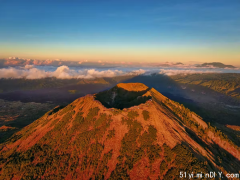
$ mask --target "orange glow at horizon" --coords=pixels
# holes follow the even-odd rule
[[[57,59],[79,61],[83,60],[96,61],[108,61],[115,62],[113,61],[121,62],[119,61],[130,62],[142,62],[146,63],[163,62],[169,61],[170,62],[180,62],[184,63],[191,62],[221,62],[225,64],[229,64],[237,66],[240,66],[240,55],[237,50],[239,48],[210,48],[212,49],[204,48],[183,48],[171,47],[147,48],[123,48],[116,49],[100,48],[74,48],[52,47],[30,46],[22,46],[18,45],[16,46],[8,45],[0,48],[0,58],[6,58],[10,56],[25,58],[36,59]]]

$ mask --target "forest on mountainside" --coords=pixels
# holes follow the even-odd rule
[[[235,98],[240,99],[240,74],[236,73],[206,73],[202,74],[198,74],[180,75],[170,76],[172,79],[181,84],[185,84],[198,85],[203,86],[209,88],[213,90],[224,94]]]

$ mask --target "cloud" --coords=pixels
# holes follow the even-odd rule
[[[135,70],[131,71],[135,74],[139,74],[137,75],[144,74],[146,73],[146,70],[142,69],[138,69],[140,70]]]
[[[70,67],[63,65],[59,67],[49,66],[40,66],[26,65],[22,67],[12,67],[4,68],[0,69],[0,78],[4,78],[9,79],[7,78],[17,79],[21,78],[32,79],[38,79],[50,77],[54,77],[60,79],[69,79],[74,78],[85,79],[89,79],[103,77],[111,77],[127,75],[142,75],[147,76],[158,73],[158,74],[162,74],[171,76],[172,75],[183,74],[208,73],[240,73],[239,69],[232,70],[230,69],[219,69],[213,68],[215,69],[204,68],[206,69],[193,67],[194,68],[187,68],[182,66],[178,67],[148,67],[135,68],[133,67],[123,67],[109,68],[107,69],[95,67],[95,68],[74,67]]]
[[[43,70],[40,70],[36,68],[31,68],[33,69],[28,69],[30,70],[24,73],[28,74],[24,77],[27,79],[39,79],[48,77],[48,73]]]
[[[18,70],[14,68],[7,68],[9,69],[4,68],[2,69],[0,69],[0,78],[15,78],[20,77],[21,79],[20,74],[22,75],[22,71],[20,70]]]
[[[104,70],[102,71],[94,69],[89,69],[77,70],[71,69],[67,66],[62,66],[58,67],[55,71],[47,71],[38,69],[31,66],[26,66],[23,68],[19,69],[11,67],[9,68],[4,68],[0,69],[0,78],[12,78],[17,79],[21,78],[32,79],[38,79],[50,77],[55,77],[59,79],[83,78],[87,79],[99,77],[111,77],[125,75],[130,73],[124,72],[121,70]],[[133,73],[137,74],[142,73],[144,72],[141,70],[137,71]]]
[[[0,69],[0,78],[13,78],[17,79],[20,78],[33,79],[37,79],[44,78],[48,77],[48,73],[43,70],[40,70],[36,68],[26,69],[18,69],[10,67],[11,68],[6,68]]]
[[[34,68],[34,65],[27,65],[29,64],[25,65],[24,69],[30,69]]]
[[[84,74],[79,75],[78,78],[88,78],[103,77],[111,77],[118,76],[126,74],[127,73],[122,72],[124,71],[116,70],[112,70],[98,71],[94,69],[88,69],[90,70],[86,70],[82,72]]]
[[[71,71],[68,66],[63,65],[63,66],[58,67],[56,70],[57,71],[52,72],[51,75],[51,76],[61,79],[68,79],[73,78],[77,75],[76,74],[74,70]]]
[[[206,71],[202,70],[192,69],[185,70],[187,69],[160,69],[159,75],[160,74],[162,74],[170,76],[172,75],[185,74],[183,75],[191,74],[195,74],[210,73],[219,73],[222,71],[212,71],[204,70]]]

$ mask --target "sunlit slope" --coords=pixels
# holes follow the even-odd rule
[[[240,159],[239,148],[235,145],[223,134],[204,122],[199,116],[177,103],[170,100],[158,92],[154,89],[146,88],[147,91],[142,93],[141,97],[147,95],[148,99],[144,102],[137,105],[121,109],[111,108],[107,108],[99,101],[95,99],[97,95],[88,95],[78,99],[64,108],[57,107],[16,134],[5,143],[1,144],[0,169],[0,179],[36,179],[40,178],[51,179],[146,179],[170,179],[174,178],[178,179],[180,171],[195,172],[204,172],[220,170],[225,173],[228,171],[237,172],[240,168]],[[103,92],[104,98],[106,92],[112,93],[120,87],[117,86],[110,91]],[[125,92],[118,97],[123,96],[127,99]],[[134,91],[129,94],[132,96]]]

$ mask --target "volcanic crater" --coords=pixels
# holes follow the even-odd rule
[[[145,85],[141,83],[121,83],[106,91],[101,92],[94,95],[95,99],[96,100],[100,101],[106,108],[113,108],[120,109],[129,108],[133,106],[137,106],[147,101],[152,98],[150,91],[149,93],[150,88]]]

